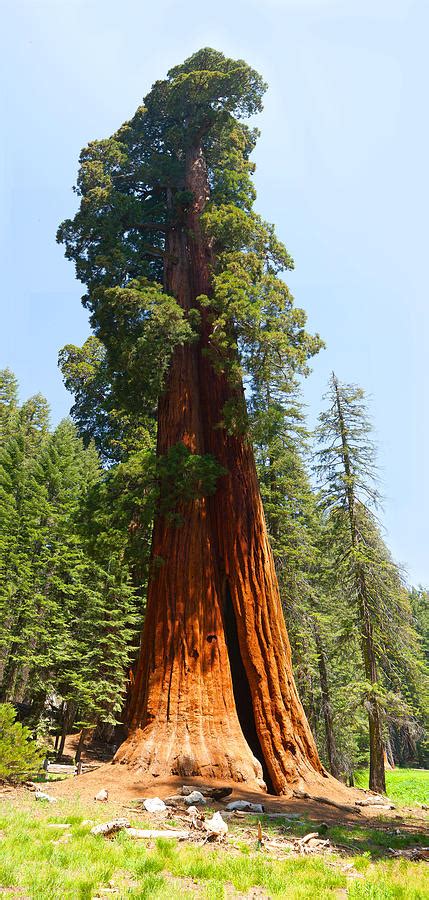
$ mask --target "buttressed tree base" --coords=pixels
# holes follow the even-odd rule
[[[93,328],[104,347],[113,393],[128,410],[157,408],[157,449],[159,493],[155,515],[146,614],[139,660],[128,713],[129,735],[114,760],[155,776],[199,776],[262,784],[279,794],[329,777],[323,768],[294,683],[288,639],[247,426],[243,378],[250,384],[256,370],[267,378],[281,366],[286,378],[305,369],[308,358],[320,347],[318,339],[304,332],[305,314],[296,307],[279,273],[293,263],[272,229],[253,210],[252,163],[248,160],[258,135],[241,120],[259,111],[265,86],[259,75],[241,60],[235,61],[206,48],[169,72],[167,79],[156,83],[133,119],[108,140],[93,142],[82,154],[78,189],[83,200],[75,218],[62,224],[59,235],[89,291],[83,302],[91,310]]]

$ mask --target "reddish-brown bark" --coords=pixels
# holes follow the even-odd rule
[[[243,398],[231,386],[226,375],[214,370],[204,346],[208,336],[203,333],[200,344],[188,345],[175,351],[166,388],[158,407],[158,454],[162,454],[181,440],[193,453],[212,454],[228,472],[220,478],[215,495],[180,505],[181,525],[175,525],[159,512],[154,525],[151,574],[141,653],[131,700],[129,718],[130,734],[115,759],[158,775],[183,774],[252,781],[264,775],[276,793],[287,793],[292,785],[325,775],[294,684],[289,644],[280,601],[272,554],[270,550],[252,449],[245,435],[231,435],[220,425],[226,400]],[[167,238],[166,286],[185,310],[194,304],[200,294],[210,292],[210,248],[201,235],[199,217],[209,193],[202,149],[197,147],[188,152],[186,188],[193,191],[194,202],[184,227],[173,230]]]

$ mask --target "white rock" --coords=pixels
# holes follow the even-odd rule
[[[184,801],[187,806],[198,804],[205,805],[207,801],[206,800],[201,792],[196,790],[191,792],[188,796],[184,797]]]
[[[161,812],[167,809],[166,805],[163,800],[157,797],[153,798],[149,798],[145,799],[143,804],[145,809],[150,813],[154,813]]]
[[[188,807],[188,816],[192,817],[194,816],[198,816],[198,810],[196,806],[192,806]]]
[[[228,831],[228,826],[221,816],[220,812],[215,812],[212,818],[205,821],[204,823],[204,827],[209,834],[218,836],[225,835]]]
[[[56,802],[57,802],[57,798],[54,797],[46,793],[39,790],[38,789],[35,793],[35,799],[37,800],[44,801],[48,801],[49,803]]]
[[[95,795],[94,800],[104,802],[108,800],[108,790],[104,789],[102,789]]]
[[[182,796],[187,796],[193,792],[198,789],[194,786],[190,785],[182,785],[181,792]]]
[[[264,809],[262,804],[252,803],[248,801],[241,800],[237,800],[231,802],[226,805],[225,809],[228,811],[232,811],[236,810],[249,812],[262,813]]]

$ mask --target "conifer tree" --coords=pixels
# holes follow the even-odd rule
[[[34,631],[36,615],[33,594],[33,581],[32,562],[37,550],[37,531],[44,489],[35,475],[35,465],[48,434],[48,408],[44,397],[37,395],[25,402],[19,410],[13,400],[14,415],[9,419],[8,431],[0,448],[0,607],[2,614],[0,629],[0,690],[2,699],[20,699],[22,692],[20,681],[23,670],[24,660],[28,660],[29,650],[34,641]]]
[[[18,407],[18,384],[15,375],[8,369],[0,370],[0,438],[2,442],[8,437],[16,416]]]
[[[152,771],[225,775],[248,780],[264,772],[277,792],[288,791],[295,780],[317,778],[322,768],[292,680],[289,650],[250,444],[242,377],[250,377],[265,351],[265,365],[274,368],[279,358],[286,358],[290,372],[302,371],[321,344],[305,332],[305,313],[297,309],[279,273],[293,264],[271,227],[254,212],[251,155],[257,135],[242,119],[259,111],[265,84],[243,60],[234,61],[206,48],[170,71],[166,79],[156,83],[133,118],[107,140],[95,141],[82,151],[78,185],[81,202],[77,215],[61,225],[58,235],[87,290],[84,300],[95,334],[104,347],[103,372],[108,388],[105,411],[125,413],[133,428],[157,413],[157,467],[159,495],[155,516],[145,629],[130,711],[130,738],[119,754],[121,759]],[[246,695],[234,703],[236,685],[246,686]],[[69,370],[74,351],[69,348],[63,361]],[[88,410],[78,397],[76,402],[89,421]]]
[[[102,478],[99,458],[92,443],[85,449],[74,425],[68,420],[62,421],[52,434],[48,434],[46,402],[38,396],[19,407],[13,393],[9,433],[0,451],[0,602],[3,613],[0,630],[1,687],[3,699],[30,703],[37,719],[48,697],[62,699],[63,734],[60,749],[62,753],[66,733],[76,719],[85,725],[96,724],[99,719],[114,722],[123,702],[128,665],[133,645],[132,636],[139,613],[124,555],[126,534],[108,528],[109,522],[98,523],[97,548],[92,547],[88,527],[83,527],[93,495]]]
[[[330,380],[327,411],[321,414],[318,436],[320,444],[318,471],[321,479],[324,507],[331,517],[337,542],[338,563],[345,560],[350,581],[351,594],[355,600],[359,624],[365,675],[368,685],[366,700],[368,712],[370,751],[370,786],[372,790],[385,792],[384,752],[382,714],[374,624],[377,614],[377,596],[372,593],[367,579],[372,568],[364,528],[364,516],[370,518],[369,504],[374,506],[379,498],[375,484],[375,449],[370,437],[370,426],[363,404],[364,391],[353,386],[340,385],[334,373]]]
[[[363,391],[355,386],[340,384],[336,376],[332,374],[328,396],[329,408],[320,415],[318,434],[320,445],[317,470],[320,478],[324,512],[328,517],[329,535],[336,582],[341,588],[348,611],[344,616],[350,628],[350,610],[354,611],[360,642],[364,682],[361,689],[368,714],[370,762],[370,788],[377,791],[385,791],[384,746],[388,722],[412,714],[411,692],[408,697],[403,688],[403,674],[407,671],[416,697],[423,682],[422,662],[407,596],[400,573],[384,543],[374,512],[379,502],[375,452]]]

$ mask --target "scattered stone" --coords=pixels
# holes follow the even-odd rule
[[[108,790],[104,789],[102,789],[95,795],[94,800],[102,802],[106,802],[108,799],[109,793],[108,795]]]
[[[163,800],[157,797],[153,798],[148,798],[143,801],[144,808],[150,813],[156,813],[165,811],[167,809],[166,805]]]
[[[183,806],[185,802],[184,796],[180,795],[173,795],[165,799],[165,803],[167,807],[172,807]],[[145,802],[143,801],[135,801],[138,802]]]
[[[248,801],[241,800],[237,800],[229,803],[225,806],[226,811],[242,811],[258,813],[263,813],[264,809],[263,805],[258,803],[252,803]]]
[[[200,829],[204,826],[205,817],[204,813],[195,806],[190,806],[187,811],[187,816],[190,821],[191,827],[195,829]]]
[[[196,804],[205,805],[207,801],[201,792],[197,790],[193,790],[189,795],[184,798],[184,801],[187,806],[196,805]]]
[[[188,816],[192,818],[192,817],[196,815],[200,815],[199,811],[198,811],[197,807],[193,806],[189,806],[187,812]]]
[[[41,801],[46,801],[50,803],[52,803],[57,802],[57,798],[50,795],[42,791],[38,790],[36,790],[35,795],[35,799]]]
[[[206,820],[204,823],[204,827],[207,832],[209,837],[214,836],[222,838],[227,834],[228,830],[228,826],[221,816],[220,812],[215,812],[211,819]]]

